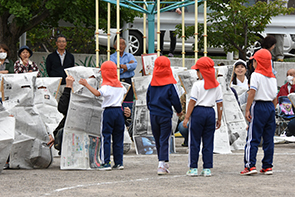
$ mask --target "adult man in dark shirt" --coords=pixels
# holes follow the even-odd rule
[[[62,77],[62,80],[57,97],[57,101],[58,101],[64,90],[66,82],[65,80],[66,76],[64,69],[72,67],[74,67],[74,63],[75,63],[73,55],[65,49],[67,44],[66,37],[62,35],[59,35],[56,40],[56,42],[57,50],[52,53],[47,57],[46,62],[46,69],[49,77]]]

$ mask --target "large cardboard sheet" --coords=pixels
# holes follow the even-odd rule
[[[95,68],[88,68],[79,66],[81,67],[74,67],[66,70],[67,74],[72,76],[75,80],[73,84],[73,92],[72,92],[68,110],[67,117],[64,128],[61,156],[61,169],[97,169],[100,165],[98,160],[99,146],[99,138],[101,130],[101,114],[103,109],[101,108],[102,98],[96,97],[86,88],[77,82],[82,78],[86,79],[89,84],[96,89],[99,89],[100,76],[99,69]],[[98,161],[91,165],[90,160]],[[97,154],[90,155],[93,152]],[[92,145],[94,142],[95,146]],[[93,77],[95,78],[88,78]]]
[[[150,122],[150,118],[149,111],[147,107],[146,99],[146,95],[148,87],[152,78],[152,75],[147,75],[149,76],[137,77],[132,78],[133,87],[136,100],[134,103],[135,107],[134,106],[133,117],[133,140],[135,144],[135,149],[137,154],[156,154],[155,141],[152,132]]]
[[[46,144],[49,140],[48,134],[46,128],[36,107],[32,106],[17,106],[8,111],[16,117],[15,132],[15,138],[10,158],[10,166],[13,168],[24,168],[28,169],[35,168],[44,168],[48,167],[51,163],[52,159],[51,151]],[[34,162],[38,162],[42,166],[39,166]],[[44,160],[41,162],[35,160],[39,160],[37,159]],[[27,154],[23,154],[24,150]],[[36,153],[40,153],[40,155],[36,155]]]
[[[34,87],[37,74],[37,72],[33,72],[29,73],[15,74],[11,74],[1,75],[3,76],[2,85],[1,83],[2,89],[2,97],[3,105],[6,110],[9,110],[14,107],[19,106],[29,106],[33,105],[34,93]]]
[[[77,82],[82,78],[86,79],[91,86],[97,89],[100,88],[101,76],[98,68],[76,67],[72,68],[66,69],[66,73],[74,77],[75,81],[73,85],[73,90],[71,96],[70,102],[64,129],[61,156],[61,170],[72,169],[95,170],[100,166],[99,154],[101,127],[101,117],[103,110],[101,106],[103,99],[102,97],[96,97],[86,88]],[[127,131],[124,132],[124,148],[130,149],[131,141],[128,135]],[[123,86],[127,89],[131,88],[129,84],[124,83]]]
[[[152,133],[150,121],[150,114],[146,102],[146,95],[148,87],[153,76],[149,75],[148,76],[136,77],[132,79],[134,91],[137,99],[134,105],[135,105],[133,121],[133,138],[135,143],[136,153],[139,154],[156,154],[156,151],[151,151],[155,149],[154,138]],[[175,111],[172,118],[172,127],[170,145],[170,153],[176,153],[175,144],[175,138],[173,134],[177,126],[178,118]],[[183,69],[181,68],[177,71],[182,71]],[[181,93],[178,94],[181,95]]]
[[[215,153],[222,154],[226,154],[231,153],[230,145],[228,135],[228,128],[225,122],[225,118],[223,117],[222,116],[221,127],[219,129],[215,130],[214,137],[214,147],[213,152]]]
[[[231,147],[232,150],[239,150],[244,149],[244,147],[246,142],[247,130],[246,132],[247,124],[244,115],[230,87],[230,81],[232,74],[233,70],[233,66],[220,66],[222,67],[217,67],[219,75],[217,79],[221,85],[223,92],[223,115],[228,128],[228,133],[229,143]],[[246,90],[241,89],[238,87],[236,87],[240,95],[244,94]]]
[[[9,117],[9,114],[6,112],[1,103],[0,108],[0,125],[1,123],[0,132],[0,173],[5,165],[11,150],[14,139],[15,122],[15,118],[13,117]]]
[[[3,75],[2,84],[2,97],[4,98],[3,105],[10,114],[14,116],[16,121],[15,126],[15,139],[10,154],[10,168],[23,168],[27,169],[38,168],[46,168],[52,163],[52,152],[46,144],[49,140],[48,133],[38,110],[34,105],[34,101],[35,85],[37,72],[34,73],[12,74]]]
[[[224,111],[223,115],[224,115],[227,126],[228,126],[229,142],[233,150],[243,150],[246,142],[247,131],[246,128],[247,128],[247,124],[243,114],[240,108],[232,91],[226,91],[223,95],[223,107]]]
[[[58,104],[55,98],[56,95],[61,82],[62,78],[57,77],[53,77],[49,78],[50,77],[38,78],[36,80],[35,90],[34,105],[36,107],[45,126],[47,133],[49,133],[53,136],[53,132],[58,125],[61,120],[62,120],[63,116],[58,110],[57,108]],[[53,157],[54,156],[58,156],[58,152],[56,149],[52,148]]]
[[[217,75],[217,79],[218,78],[220,77],[224,79],[224,83],[221,83],[223,90],[223,92],[230,89],[230,85],[231,79],[233,72],[233,65],[228,65],[226,66],[219,66],[215,67]]]
[[[196,82],[198,78],[195,70],[186,70],[188,71],[183,71],[178,73],[178,77],[180,82],[181,82],[182,87],[184,88],[185,92],[188,96],[186,97],[189,97],[190,93],[191,90],[194,83],[195,82]]]
[[[99,136],[101,131],[100,125],[101,119],[101,114],[103,110],[101,107],[102,100],[94,98],[92,99],[78,95],[77,95],[73,93],[71,96],[67,117],[65,125],[65,129],[68,129],[87,132],[87,133]]]
[[[181,94],[182,96],[185,92],[184,87],[183,89],[182,84],[179,77],[178,78],[179,73],[183,72],[184,71],[188,69],[185,67],[170,67],[172,68],[172,72],[174,77],[177,82],[176,86],[177,86],[178,93],[180,96],[181,98]]]
[[[71,75],[75,80],[73,84],[73,93],[77,94],[78,95],[83,95],[83,97],[93,98],[95,97],[87,88],[80,84],[79,85],[79,80],[82,78],[87,80],[88,83],[94,87],[98,88],[100,83],[101,83],[101,79],[100,68],[87,67],[81,66],[77,66],[71,68],[65,69],[67,74],[67,75]]]

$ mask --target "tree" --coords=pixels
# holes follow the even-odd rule
[[[55,37],[60,34],[64,35],[67,39],[67,49],[71,52],[77,53],[81,53],[94,54],[95,52],[95,44],[96,44],[94,35],[95,29],[94,27],[60,27],[48,28],[36,27],[31,30],[27,32],[27,45],[34,51],[41,51],[50,52],[56,50],[56,41]],[[99,50],[103,51],[103,47]]]
[[[266,27],[271,21],[272,17],[282,14],[290,14],[295,8],[284,8],[285,2],[281,0],[271,1],[268,3],[259,1],[250,7],[247,0],[215,0],[213,1],[208,1],[208,6],[212,12],[208,14],[208,25],[207,29],[208,39],[208,45],[215,47],[223,47],[225,52],[232,52],[238,50],[242,59],[246,60],[246,52],[247,48],[256,41],[259,40],[258,33],[263,32]],[[186,38],[194,35],[194,26],[186,27]],[[203,25],[200,25],[199,34],[203,34]],[[181,32],[180,26],[178,26],[177,32],[180,36]],[[201,38],[200,41],[203,43]]]
[[[24,33],[38,26],[40,29],[45,28],[58,27],[58,21],[62,19],[67,22],[69,22],[76,26],[91,27],[95,26],[95,1],[83,0],[0,0],[0,43],[5,43],[9,48],[11,52],[11,59],[16,61],[17,44],[20,36]],[[100,1],[100,7],[99,11],[100,17],[100,27],[106,28],[107,4],[106,2]],[[121,8],[121,21],[131,22],[138,13],[125,8]],[[116,19],[115,5],[112,5],[111,20],[113,24]]]

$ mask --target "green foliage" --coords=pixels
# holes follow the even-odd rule
[[[266,25],[270,23],[271,17],[283,14],[289,14],[294,11],[294,8],[288,8],[284,7],[285,2],[281,0],[271,1],[268,3],[259,1],[255,4],[251,6],[246,5],[250,2],[246,0],[216,0],[212,1],[208,1],[208,6],[212,11],[208,16],[207,22],[208,24],[207,30],[208,38],[208,45],[215,47],[223,47],[225,52],[231,52],[237,50],[243,55],[242,59],[246,59],[246,49],[252,44],[259,39],[258,34],[264,31]],[[194,26],[190,27],[186,27],[186,37],[194,36]],[[203,23],[199,27],[199,35],[203,35]],[[180,26],[178,26],[178,35],[181,31]],[[204,39],[200,39],[201,42]]]
[[[34,51],[39,51],[45,47],[46,47],[48,51],[54,51],[56,48],[56,42],[55,35],[60,34],[66,36],[67,40],[67,50],[73,53],[80,53],[95,54],[95,40],[94,36],[95,28],[75,27],[70,27],[50,28],[52,29],[47,28],[43,28],[39,26],[39,27],[33,29],[27,33],[27,41],[28,43]],[[54,36],[53,34],[54,31]]]
[[[85,57],[84,63],[82,60],[79,60],[80,64],[76,62],[75,64],[78,66],[84,65],[82,66],[87,67],[96,67],[95,63],[92,59],[92,56],[87,56],[89,57]]]
[[[79,61],[80,63],[75,62],[77,63],[75,63],[77,67],[78,66],[91,67],[96,67],[96,63],[93,59],[92,60],[93,56],[87,56],[84,61],[80,60]],[[107,60],[105,59],[100,57],[99,62],[99,66],[98,64],[99,68],[103,62]]]
[[[49,39],[52,35],[45,30],[55,27],[58,27],[58,23],[61,19],[74,25],[75,26],[85,30],[85,28],[90,28],[92,32],[90,37],[86,39],[92,39],[94,34],[93,27],[95,27],[95,1],[85,0],[0,0],[0,19],[1,23],[0,28],[0,43],[6,43],[11,51],[17,51],[17,44],[20,36],[25,32],[27,32],[38,26],[38,30],[34,32],[38,35],[32,35],[32,37],[45,39],[45,38]],[[107,3],[99,0],[99,27],[105,29],[107,26]],[[136,15],[140,14],[127,8],[121,8],[120,11],[121,26],[124,20],[126,22],[131,22]],[[116,20],[116,6],[111,4],[111,26],[115,28]],[[16,53],[12,53],[11,58],[14,62],[16,59]],[[47,33],[42,34],[44,31]],[[36,32],[42,30],[37,33]],[[80,37],[79,39],[84,37]]]

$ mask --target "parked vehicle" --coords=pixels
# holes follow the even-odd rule
[[[268,25],[263,33],[259,34],[260,37],[263,38],[268,34],[284,34],[284,56],[295,56],[295,23],[292,22],[295,20],[295,15],[287,15],[285,16],[281,16],[273,17],[270,24]],[[143,48],[143,19],[138,17],[134,19],[133,23],[129,24],[129,52],[135,55],[139,55],[142,54]],[[161,30],[166,30],[164,38],[164,51],[169,51],[170,43],[170,37],[169,30],[174,30],[176,25],[181,23],[181,15],[174,12],[165,12],[160,15],[160,23]],[[187,7],[185,14],[185,25],[190,26],[195,24],[195,14],[194,5],[192,5]],[[186,52],[193,52],[194,37],[192,37],[185,41],[185,48]],[[99,36],[100,41],[100,45],[107,46],[107,37],[106,33],[101,30]],[[208,47],[208,53],[224,54],[223,48],[212,48]],[[203,23],[204,20],[203,15],[203,7],[202,5],[198,7],[198,14],[199,12],[198,21],[199,23]],[[247,52],[248,56],[250,56],[256,48],[260,46],[259,40],[254,45],[249,48]],[[180,52],[182,49],[182,43],[181,39],[177,38],[175,52]],[[116,29],[111,29],[111,42],[112,48],[116,37]],[[155,36],[155,44],[155,48],[157,45],[157,36]],[[156,28],[156,17],[155,15],[155,26]],[[202,53],[202,48],[198,50]],[[148,38],[148,30],[147,33],[147,40]],[[157,30],[155,29],[155,35]],[[148,40],[147,42],[147,48],[148,46]]]

